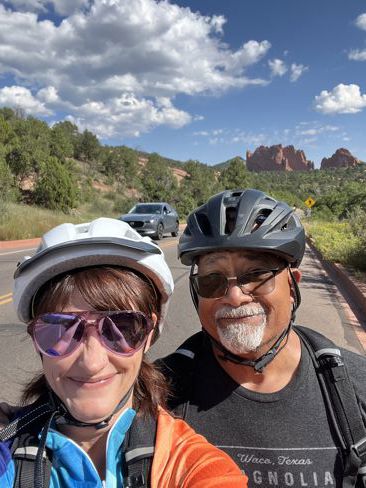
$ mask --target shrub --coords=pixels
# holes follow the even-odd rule
[[[9,201],[16,201],[19,195],[19,192],[15,185],[14,177],[13,176],[8,165],[5,161],[0,154],[0,197],[4,202]]]
[[[125,196],[116,194],[118,196],[115,196],[113,210],[118,213],[119,213],[119,215],[126,213],[136,204],[136,198],[130,197]]]
[[[352,266],[357,269],[366,269],[366,252],[360,238],[353,233],[350,223],[345,221],[339,222],[312,221],[306,224],[307,234],[313,241],[316,247],[322,254],[324,258],[330,261]]]
[[[77,187],[70,172],[54,157],[49,157],[42,165],[39,178],[36,185],[34,195],[35,204],[54,210],[59,210],[65,213],[67,213],[76,206],[77,200]]]

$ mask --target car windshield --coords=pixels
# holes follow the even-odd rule
[[[162,206],[157,204],[138,204],[133,207],[128,213],[133,214],[131,213],[140,214],[161,214],[162,210]]]

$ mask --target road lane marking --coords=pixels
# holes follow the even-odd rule
[[[3,300],[0,301],[0,306],[5,305],[11,302],[13,302],[11,301],[13,300],[11,296],[10,298]]]
[[[0,296],[0,301],[4,299],[12,296],[12,295],[11,291],[10,293]]]

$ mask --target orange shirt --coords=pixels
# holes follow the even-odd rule
[[[212,445],[202,436],[198,434],[181,419],[176,419],[161,409],[158,417],[157,432],[154,455],[151,472],[151,488],[247,488],[247,477],[241,473],[240,469],[228,455]]]

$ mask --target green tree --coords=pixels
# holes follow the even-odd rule
[[[44,122],[30,117],[26,120],[20,119],[15,119],[12,124],[12,127],[16,136],[12,142],[12,149],[7,153],[6,160],[11,170],[20,180],[35,172],[38,173],[40,168],[41,162],[49,156],[50,152],[50,131],[48,125]]]
[[[11,126],[11,125],[4,116],[0,114],[0,144],[6,146],[8,146],[14,140],[15,136],[15,134]]]
[[[222,185],[223,188],[228,189],[245,188],[250,186],[250,180],[251,182],[250,174],[247,170],[241,158],[233,158],[230,163],[221,173],[218,180],[220,185]]]
[[[16,114],[14,110],[8,107],[3,107],[1,108],[0,109],[0,117],[2,117],[7,121],[17,118]]]
[[[78,138],[75,149],[75,157],[83,161],[96,162],[99,156],[101,147],[98,138],[91,132],[85,129],[84,132],[78,136]]]
[[[3,201],[15,201],[18,195],[18,192],[16,188],[14,178],[11,172],[9,167],[6,162],[4,157],[0,154],[0,199]]]
[[[76,146],[77,138],[78,131],[76,126],[67,121],[65,122],[61,122],[54,125],[51,130],[50,137],[50,154],[56,157],[60,160],[64,160],[66,158],[70,158],[74,156],[74,147]]]
[[[153,201],[167,201],[175,204],[178,187],[177,181],[169,167],[165,164],[160,155],[154,153],[151,154],[145,167],[142,172],[142,178],[143,194],[145,199]]]
[[[38,205],[55,210],[59,210],[65,213],[67,213],[76,206],[77,200],[77,187],[72,174],[67,169],[67,168],[54,157],[49,157],[42,165],[40,173],[34,192],[34,200]]]
[[[219,191],[219,187],[216,172],[210,167],[197,161],[193,161],[191,160],[184,164],[184,170],[187,171],[189,176],[185,178],[181,184],[178,198],[187,200],[187,195],[190,195],[195,206],[201,205],[207,201],[209,197],[213,195]]]
[[[139,169],[137,152],[132,149],[125,146],[115,147],[116,148],[107,147],[103,148],[103,151],[101,159],[101,165],[103,173],[109,177],[113,177],[118,183],[124,183],[125,187],[130,188],[138,186],[138,178],[137,178]]]

